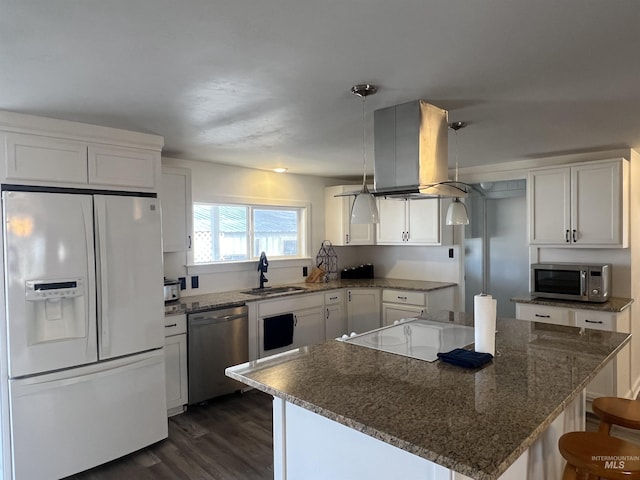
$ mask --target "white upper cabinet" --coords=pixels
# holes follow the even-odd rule
[[[340,186],[325,187],[325,239],[330,240],[332,244],[337,246],[354,245],[375,245],[375,225],[371,224],[351,224],[350,220],[351,216],[351,209],[355,198],[353,195],[336,197],[336,195],[360,190],[361,186],[357,185],[344,185]]]
[[[377,231],[377,244],[384,244],[440,245],[450,243],[449,237],[442,227],[442,209],[441,200],[436,198],[415,200],[400,200],[379,198],[378,203],[380,221]]]
[[[156,192],[160,182],[160,154],[163,144],[163,137],[92,125],[0,111],[0,181],[8,183],[17,182],[27,185],[53,186],[77,188],[112,189],[145,192]]]
[[[529,218],[529,242],[533,245],[545,245],[600,248],[628,247],[628,216],[629,194],[628,160],[617,159],[606,161],[588,162],[557,168],[534,169],[529,174],[528,196]]]
[[[88,179],[87,166],[87,145],[78,142],[42,136],[8,133],[4,135],[5,145],[5,162],[4,177],[8,180],[36,180],[56,182],[63,182],[86,183]]]
[[[162,171],[159,194],[162,210],[163,252],[187,251],[191,248],[192,222],[191,177],[191,169],[184,168],[162,167]]]
[[[152,189],[156,184],[158,174],[157,170],[160,165],[160,153],[146,150],[105,145],[88,145],[88,163],[89,183],[97,185],[139,187],[143,189]]]

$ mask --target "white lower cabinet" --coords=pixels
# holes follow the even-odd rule
[[[257,331],[257,352],[258,358],[272,355],[297,348],[324,342],[325,336],[324,300],[323,294],[311,294],[307,295],[297,295],[279,299],[261,301],[255,306]],[[265,350],[265,318],[293,315],[293,334],[292,343],[286,344],[281,342],[282,346]],[[249,309],[250,320],[254,309],[251,305]],[[281,336],[277,328],[275,332],[276,337]],[[250,338],[254,336],[250,327]],[[283,318],[282,321],[290,321]]]
[[[382,314],[384,326],[391,325],[397,320],[419,316],[425,312],[426,302],[424,292],[392,290],[386,289],[382,291]]]
[[[381,327],[381,317],[380,290],[376,288],[363,288],[361,289],[349,289],[346,291],[347,297],[347,328],[349,333],[361,333]]]
[[[343,334],[347,333],[347,329],[345,311],[345,290],[333,290],[325,294],[325,340],[341,337]]]
[[[187,347],[186,330],[186,314],[165,317],[165,365],[167,410],[169,416],[175,415],[183,412],[188,401]]]
[[[608,312],[517,303],[516,308],[516,319],[597,330],[630,333],[630,308],[620,312]],[[589,406],[592,399],[603,396],[629,397],[631,393],[631,365],[630,346],[628,343],[617,355],[613,360],[609,362],[587,386],[587,401]]]
[[[441,288],[443,289],[432,290],[425,292],[396,290],[386,289],[382,291],[382,314],[384,326],[393,324],[394,321],[402,319],[420,316],[426,313],[436,313],[445,310],[454,311],[454,296],[455,292],[454,287]]]

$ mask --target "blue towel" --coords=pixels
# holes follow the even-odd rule
[[[443,361],[447,363],[465,368],[478,368],[491,361],[493,357],[491,354],[477,352],[460,348],[458,348],[448,352],[442,353],[437,353],[437,356]]]

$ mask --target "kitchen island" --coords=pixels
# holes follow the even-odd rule
[[[584,429],[584,393],[586,385],[629,340],[628,334],[539,324],[534,322],[499,319],[496,340],[497,356],[482,369],[467,370],[439,362],[427,362],[334,340],[226,369],[229,376],[274,396],[274,478],[337,479],[343,478],[486,479],[558,478],[563,464],[557,453],[557,439],[564,431]],[[463,316],[448,313],[434,320],[468,325],[473,323]]]

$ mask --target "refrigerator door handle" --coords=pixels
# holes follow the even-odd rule
[[[107,260],[105,251],[107,243],[106,232],[107,232],[106,221],[106,205],[103,198],[96,196],[94,200],[96,224],[96,233],[97,243],[96,254],[98,258],[96,264],[99,270],[98,281],[99,302],[98,315],[98,322],[100,330],[100,356],[104,357],[108,352],[110,347],[109,328],[109,313],[108,309],[109,301],[109,293]]]
[[[93,228],[93,216],[91,203],[82,205],[82,210],[85,232],[85,237],[88,265],[92,271],[95,263]],[[87,342],[85,348],[88,355],[91,351],[95,352],[96,341],[95,326],[96,322],[95,315],[96,310],[95,299],[95,294],[88,294],[89,299],[85,313],[85,317],[87,336]],[[95,272],[87,272],[88,286],[90,292],[95,292]]]

